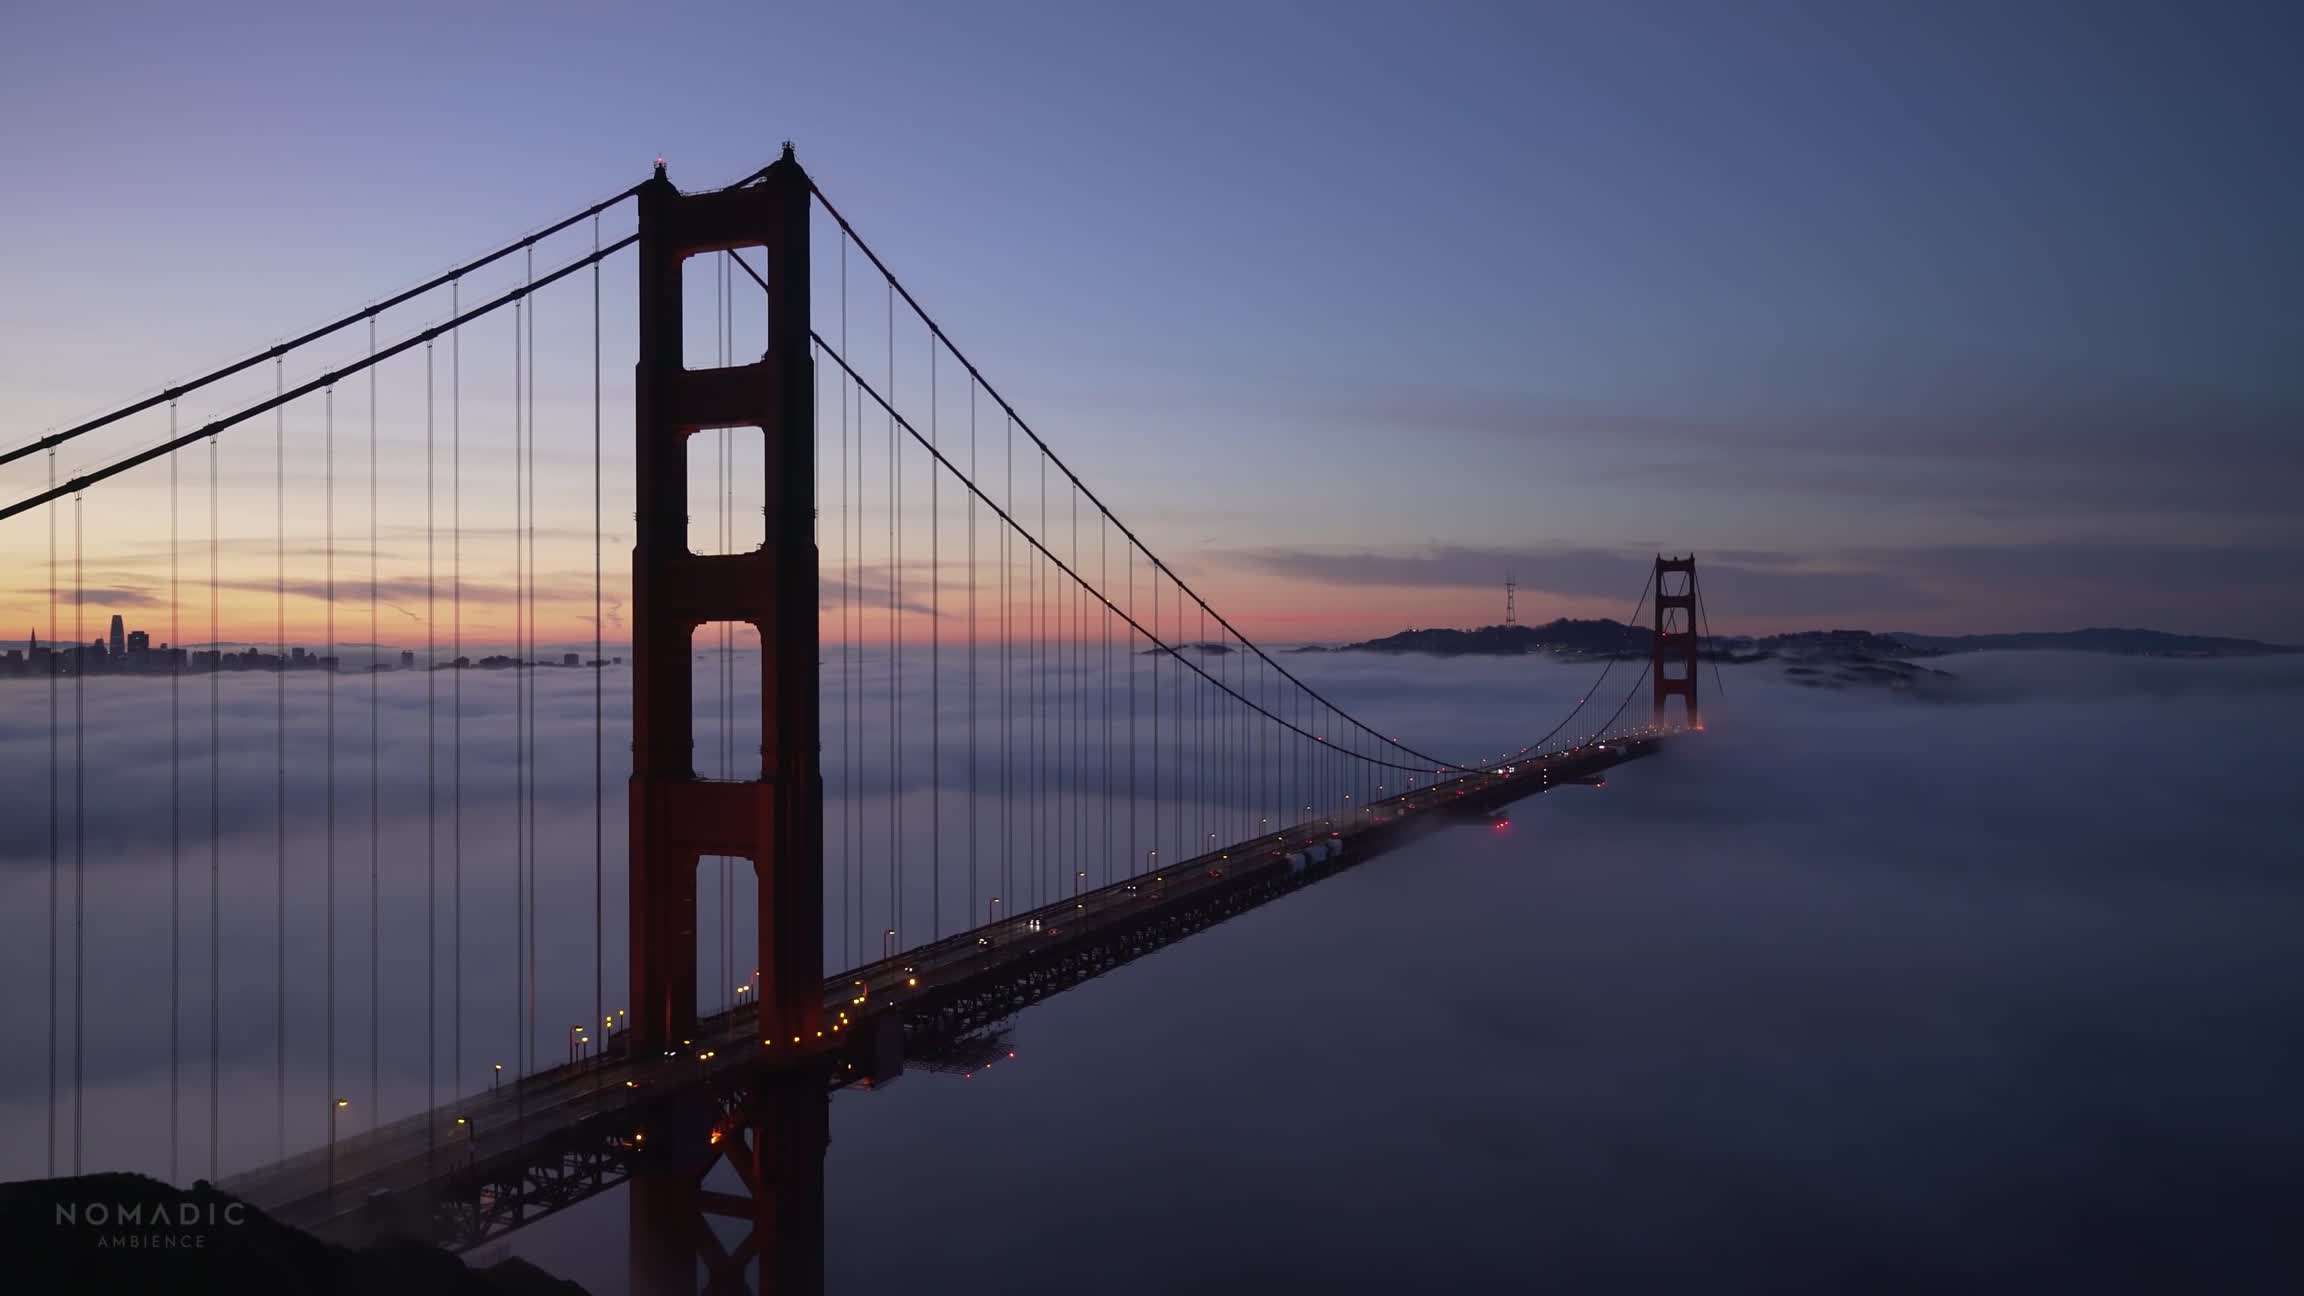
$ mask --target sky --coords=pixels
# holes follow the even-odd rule
[[[1499,621],[1505,575],[1518,577],[1520,617],[1626,615],[1651,552],[1698,552],[1719,629],[1757,632],[1831,625],[1951,632],[2125,624],[2304,641],[2292,570],[2304,554],[2294,300],[2304,281],[2293,14],[2276,5],[1255,5],[1157,6],[544,6],[104,10],[19,6],[0,21],[0,162],[12,183],[0,254],[0,444],[12,447],[398,290],[636,182],[659,155],[685,189],[733,182],[793,140],[806,167],[993,381],[1136,533],[1251,635],[1287,642]],[[323,409],[302,400],[282,417],[279,477],[262,420],[218,439],[216,639],[321,638],[328,548],[339,557],[339,641],[443,639],[440,530],[424,604],[424,371],[411,355],[380,378],[375,513],[370,512],[365,388],[337,392],[336,542],[329,547]],[[592,635],[590,323],[580,277],[537,308],[537,636],[554,642]],[[80,586],[87,637],[113,612],[196,641],[208,630],[206,462],[184,461],[178,581],[170,583],[165,470],[148,466],[87,495]],[[508,637],[510,440],[509,322],[473,326],[459,411],[473,437],[463,578],[472,641]],[[955,518],[883,543],[882,478],[837,479],[822,439],[820,496],[867,496],[822,550],[848,574],[826,586],[892,604],[904,638],[928,633],[903,591],[990,588],[984,566],[954,566]],[[629,452],[629,258],[605,265],[603,637],[619,636]],[[0,523],[0,638],[47,619],[47,527],[33,514]],[[66,475],[164,436],[158,410],[58,453]],[[263,372],[184,403],[183,419],[212,418],[271,392]],[[835,239],[818,230],[816,325],[834,330]],[[924,352],[902,338],[897,402],[918,420]],[[436,297],[380,320],[386,342],[448,313]],[[0,470],[7,500],[45,484],[39,457]],[[285,377],[310,377],[365,345],[356,329]],[[583,228],[539,249],[539,272],[589,248]],[[887,328],[854,263],[856,331]],[[904,494],[916,506],[930,478],[914,453]],[[72,518],[58,512],[58,564],[70,565]],[[444,524],[446,467],[434,463],[432,504]],[[435,450],[449,415],[435,369]],[[366,598],[372,515],[379,596]]]

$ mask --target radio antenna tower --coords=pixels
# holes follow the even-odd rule
[[[1516,585],[1515,577],[1508,573],[1505,582],[1506,605],[1505,610],[1504,625],[1508,627],[1516,625],[1516,609],[1515,605]]]

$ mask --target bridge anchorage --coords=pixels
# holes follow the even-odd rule
[[[464,1250],[612,1190],[629,1193],[634,1290],[738,1289],[754,1267],[775,1291],[820,1290],[828,1094],[922,1069],[971,1071],[999,1057],[1004,1024],[1022,1009],[1448,824],[1504,825],[1512,803],[1562,786],[1589,786],[1700,722],[1696,676],[1705,621],[1694,556],[1658,557],[1599,678],[1546,733],[1514,750],[1456,761],[1415,749],[1340,707],[1211,606],[1090,490],[914,300],[786,148],[774,163],[728,189],[682,193],[662,168],[633,188],[446,276],[213,374],[0,456],[0,467],[45,450],[49,485],[0,508],[0,522],[34,510],[71,511],[74,571],[85,493],[154,460],[204,447],[210,492],[209,640],[223,644],[217,441],[247,420],[272,413],[273,584],[279,652],[40,650],[32,670],[55,682],[105,673],[209,674],[211,754],[224,750],[217,676],[229,670],[318,671],[335,725],[335,443],[338,388],[369,377],[371,536],[375,536],[376,370],[398,357],[423,361],[427,565],[430,560],[434,379],[461,393],[460,331],[489,316],[513,326],[515,455],[534,462],[536,294],[591,269],[597,420],[601,262],[631,248],[636,289],[626,1015],[602,1008],[604,919],[590,932],[597,1040],[574,1026],[565,1065],[537,1066],[537,835],[532,789],[516,845],[518,946],[488,972],[509,972],[519,1050],[500,1087],[465,1084],[462,894],[447,944],[426,927],[424,1101],[409,1115],[339,1132],[334,747],[327,779],[327,1144],[297,1155],[281,1117],[278,1161],[215,1179],[285,1222],[346,1243],[396,1233]],[[902,770],[901,629],[924,601],[930,797],[965,796],[966,890],[931,874],[926,902],[904,888],[898,830],[872,825],[890,868],[867,919],[858,774],[861,688],[846,658],[862,644],[863,490],[867,412],[890,493],[884,605],[888,758]],[[286,410],[325,401],[329,652],[287,651]],[[698,767],[697,631],[732,622],[758,632],[758,778],[708,777]],[[758,545],[715,553],[692,541],[692,462],[700,436],[738,427],[760,433]],[[754,973],[716,1013],[700,1002],[699,862],[750,860],[756,885]],[[957,682],[939,663],[947,502],[965,505],[968,550],[967,778],[936,730]],[[765,293],[760,352],[740,358],[726,328],[717,364],[691,368],[694,265],[720,273],[724,321],[737,267]],[[288,1090],[288,715],[282,686],[276,722],[279,900],[274,1026],[278,1093]],[[165,401],[171,439],[59,483],[56,447]],[[851,250],[883,281],[891,342],[884,389],[846,351]],[[930,591],[903,598],[899,455],[929,482]],[[539,276],[534,245],[630,200],[635,232]],[[255,368],[269,397],[176,436],[173,401]],[[463,622],[437,656],[426,567],[425,707],[451,689],[457,770],[462,765]],[[929,337],[926,417],[894,396],[898,303]],[[532,760],[538,638],[532,585],[511,656],[482,658],[517,685]],[[365,322],[368,353],[292,387],[283,357]],[[451,315],[394,343],[376,336],[377,315],[447,285]],[[840,908],[827,890],[825,741],[841,739]],[[818,328],[810,287],[834,282],[810,241],[817,219],[839,238],[840,326]],[[528,277],[475,306],[462,277],[527,251]],[[840,719],[827,724],[824,630],[837,612]],[[998,666],[977,663],[978,597],[999,607]],[[444,815],[426,729],[426,815],[463,829],[462,786]],[[376,952],[381,837],[371,814],[369,952]],[[965,457],[936,383],[966,387]],[[367,1024],[384,1041],[381,974],[371,959]],[[221,813],[211,811],[209,867],[227,875]],[[928,848],[964,830],[935,800]],[[372,718],[368,771],[377,789],[389,749]],[[1643,678],[1608,685],[1649,633]],[[979,406],[1006,452],[977,456]],[[823,535],[837,531],[839,580],[827,581]],[[535,469],[525,467],[514,497],[534,510]],[[515,571],[533,581],[539,555],[529,538]],[[819,508],[819,474],[840,484],[832,510]],[[976,787],[978,765],[998,765],[999,791]],[[590,676],[597,753],[603,673]],[[370,663],[371,717],[388,668]],[[593,543],[602,543],[596,440]],[[592,885],[603,886],[597,802]],[[371,556],[371,636],[382,582]],[[1648,723],[1624,717],[1645,686]],[[708,1222],[741,1222],[734,1244]],[[705,1186],[732,1172],[740,1193]]]

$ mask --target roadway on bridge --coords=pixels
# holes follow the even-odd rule
[[[1040,946],[1192,900],[1246,872],[1289,867],[1289,857],[1329,842],[1332,850],[1350,852],[1355,836],[1404,821],[1486,811],[1580,779],[1654,745],[1664,734],[1640,731],[1609,743],[1575,748],[1448,780],[1361,807],[1351,822],[1311,821],[1046,905],[835,976],[825,983],[825,1031],[815,1038],[761,1039],[755,1005],[744,1004],[698,1022],[693,1038],[655,1058],[629,1056],[621,1032],[610,1035],[600,1056],[556,1066],[387,1125],[336,1140],[332,1162],[326,1146],[229,1178],[221,1186],[287,1223],[326,1234],[362,1211],[372,1194],[421,1191],[590,1121],[632,1110],[634,1139],[645,1138],[643,1109],[669,1093],[696,1090],[734,1073],[822,1059],[907,1004],[968,980]]]

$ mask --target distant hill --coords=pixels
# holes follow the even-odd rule
[[[1878,659],[1936,655],[1935,650],[1919,647],[1894,637],[1861,630],[1836,629],[1827,631],[1803,631],[1764,637],[1749,642],[1762,654],[1799,658],[1816,657],[1854,657]]]
[[[1338,651],[1362,651],[1384,653],[1424,653],[1447,656],[1474,655],[1523,655],[1530,654],[1589,655],[1619,652],[1646,654],[1652,632],[1609,619],[1577,620],[1563,618],[1541,625],[1496,625],[1467,630],[1442,628],[1408,630],[1387,637],[1344,646]]]
[[[1941,656],[1967,652],[2049,650],[2172,657],[2256,656],[2300,652],[2304,649],[2241,638],[2180,635],[2141,629],[2111,629],[1948,636],[1835,629],[1794,632],[1763,637],[1721,636],[1706,641],[1706,656],[1734,664],[1776,658],[1795,660],[1822,658],[1873,661]],[[1562,656],[1646,655],[1653,635],[1648,628],[1607,619],[1579,620],[1562,618],[1540,625],[1494,625],[1472,629],[1422,628],[1329,649],[1309,646],[1296,651],[1356,651],[1395,654],[1418,653],[1445,656],[1505,656],[1542,654]]]
[[[1936,655],[1983,651],[2071,651],[2126,655],[2173,657],[2257,656],[2296,653],[2304,649],[2242,638],[2183,635],[2144,629],[2092,628],[2062,632],[2028,632],[1953,636],[1937,636],[1900,632],[1878,637],[1904,646],[1906,654]]]

